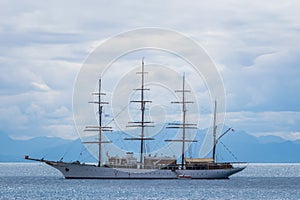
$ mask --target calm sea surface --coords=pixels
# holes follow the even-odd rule
[[[249,164],[245,170],[233,176],[228,180],[68,180],[64,179],[60,172],[42,163],[0,163],[0,199],[300,199],[300,164]]]

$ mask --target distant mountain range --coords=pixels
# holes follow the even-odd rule
[[[61,138],[47,137],[39,137],[28,140],[16,140],[12,139],[6,135],[0,133],[0,162],[29,162],[24,159],[25,154],[37,158],[43,158],[51,160],[59,160],[63,158],[64,161],[87,160],[84,162],[94,162],[96,161],[89,153],[82,144],[80,139],[74,140],[66,140]]]
[[[218,161],[236,161],[235,156],[239,161],[243,161],[253,163],[278,163],[282,162],[287,163],[300,163],[300,140],[292,141],[285,140],[279,137],[273,136],[269,136],[257,137],[250,135],[243,131],[236,131],[223,137],[217,149],[219,155],[223,156],[217,156]],[[43,158],[51,160],[58,160],[62,159],[65,161],[74,161],[78,160],[84,162],[97,162],[89,153],[79,139],[75,140],[67,140],[59,138],[41,137],[28,140],[15,140],[2,133],[0,135],[0,162],[28,162],[24,160],[24,155],[28,155],[37,158]],[[199,130],[195,140],[202,141],[205,135],[205,130]],[[199,152],[199,146],[192,146],[192,151]],[[125,138],[125,134],[119,132],[118,134],[113,134],[112,140],[118,135],[122,134]]]

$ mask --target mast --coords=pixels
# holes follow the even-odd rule
[[[94,131],[98,132],[98,141],[85,142],[83,143],[92,144],[98,144],[98,165],[96,166],[100,167],[101,166],[102,158],[102,144],[105,143],[110,143],[110,141],[103,141],[102,138],[102,133],[106,131],[112,131],[112,127],[102,126],[102,118],[103,108],[103,104],[108,104],[108,102],[101,101],[101,96],[106,95],[106,93],[102,93],[101,90],[101,79],[99,79],[99,87],[98,92],[94,93],[91,94],[94,95],[98,97],[97,101],[91,101],[88,103],[98,104],[98,118],[99,118],[98,122],[98,126],[86,126],[86,129],[83,131]]]
[[[186,137],[186,129],[197,129],[197,124],[190,124],[186,123],[186,114],[187,110],[186,108],[186,104],[190,103],[194,103],[191,101],[187,101],[185,96],[186,92],[190,92],[190,90],[186,90],[185,87],[185,73],[183,76],[182,86],[182,90],[176,90],[175,92],[183,93],[182,94],[182,100],[177,102],[172,102],[170,103],[182,104],[182,123],[169,123],[170,126],[166,127],[169,128],[178,128],[182,129],[182,139],[180,140],[164,140],[167,142],[182,142],[181,164],[182,168],[183,169],[184,169],[185,155],[185,143],[188,142],[198,142],[195,140],[187,140]]]
[[[216,148],[217,144],[221,138],[225,135],[231,130],[233,131],[233,128],[231,127],[229,128],[217,138],[217,133],[216,135],[217,129],[216,120],[217,112],[216,114],[217,110],[217,102],[215,99],[214,105],[215,103],[214,107],[214,111],[213,128],[213,153],[212,157],[215,163],[216,161]]]
[[[217,129],[216,120],[216,114],[217,106],[217,102],[215,99],[214,104],[214,112],[213,127],[213,145],[214,143],[213,148],[213,153],[212,157],[215,163],[216,159],[215,154],[216,154],[216,150],[217,138],[216,133]]]
[[[141,74],[141,88],[135,89],[136,90],[140,90],[141,93],[140,100],[135,100],[130,102],[136,103],[140,103],[141,117],[141,121],[128,122],[133,125],[129,125],[126,127],[140,127],[141,129],[141,133],[140,137],[132,138],[125,138],[125,140],[139,140],[140,142],[140,162],[142,165],[143,167],[143,157],[145,145],[144,141],[147,140],[154,140],[154,138],[149,138],[145,137],[145,128],[148,127],[154,127],[153,125],[149,125],[154,122],[146,121],[145,120],[145,115],[146,103],[150,103],[152,101],[148,101],[144,99],[144,92],[151,89],[145,88],[145,80],[144,76],[147,72],[144,71],[144,58],[142,61],[142,70],[141,72],[137,72],[137,74]]]

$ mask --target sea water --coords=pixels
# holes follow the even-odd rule
[[[229,180],[131,180],[65,180],[60,172],[42,163],[0,163],[0,199],[300,199],[300,164],[249,164],[245,170],[232,176]]]

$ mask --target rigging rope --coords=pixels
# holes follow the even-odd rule
[[[130,102],[125,106],[124,106],[120,112],[116,115],[115,116],[115,117],[108,122],[107,123],[105,126],[107,126],[115,120],[115,118],[116,118],[128,107],[131,102]]]
[[[228,149],[230,148],[227,148],[223,142],[219,141],[225,148],[230,154],[232,157],[233,155],[233,158],[237,161],[238,161],[237,157],[232,153],[233,152]]]

